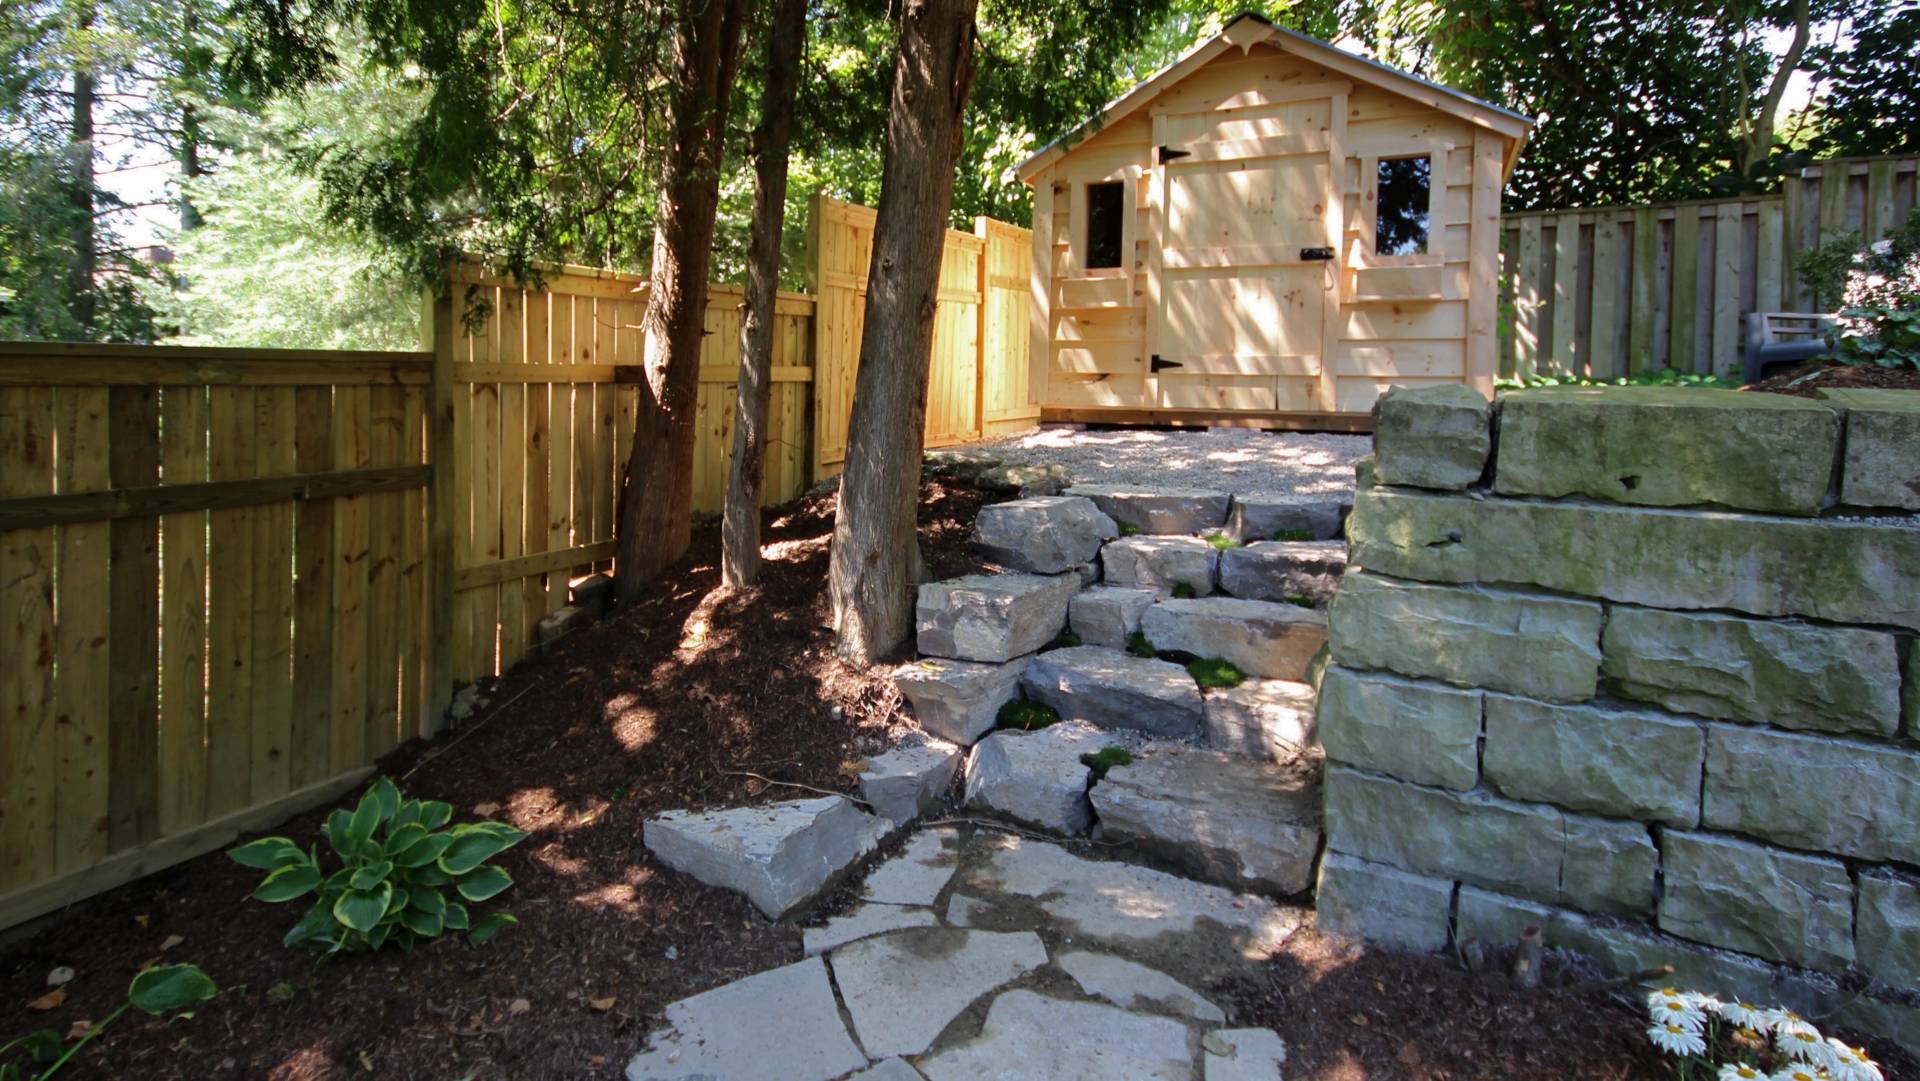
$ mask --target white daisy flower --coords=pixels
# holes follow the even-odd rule
[[[1803,1062],[1791,1064],[1772,1075],[1770,1081],[1826,1081],[1826,1074],[1812,1065]]]
[[[1839,1040],[1828,1038],[1827,1043],[1831,1058],[1829,1067],[1840,1081],[1883,1081],[1882,1071],[1863,1049],[1852,1047]]]
[[[1748,1029],[1757,1033],[1767,1031],[1770,1027],[1768,1011],[1743,1001],[1736,999],[1731,1002],[1720,1003],[1710,1008],[1724,1020],[1740,1028]]]
[[[1692,1003],[1684,999],[1663,999],[1649,1005],[1650,1019],[1656,1024],[1671,1023],[1678,1024],[1696,1031],[1702,1027],[1704,1016],[1701,1010]]]
[[[1781,1009],[1767,1010],[1765,1016],[1766,1026],[1777,1036],[1799,1033],[1809,1033],[1818,1038],[1818,1031],[1801,1016],[1789,1010]]]
[[[1755,1067],[1744,1064],[1727,1064],[1721,1066],[1717,1077],[1718,1081],[1768,1081],[1767,1076]]]
[[[1657,1022],[1648,1028],[1647,1033],[1651,1042],[1662,1050],[1672,1054],[1684,1056],[1703,1054],[1705,1049],[1704,1040],[1697,1028],[1671,1022],[1663,1023]]]
[[[1783,1031],[1776,1030],[1776,1044],[1789,1058],[1818,1067],[1826,1067],[1832,1062],[1833,1054],[1826,1041],[1809,1025]]]
[[[1685,995],[1686,1000],[1696,1009],[1711,1012],[1717,1012],[1726,1005],[1718,998],[1710,994],[1696,992]]]
[[[1688,994],[1670,986],[1649,992],[1646,997],[1650,1006],[1655,1005],[1662,1001],[1684,1001],[1688,998]]]

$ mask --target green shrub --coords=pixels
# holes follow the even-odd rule
[[[1134,758],[1130,751],[1118,745],[1110,745],[1097,752],[1088,752],[1080,756],[1081,763],[1090,767],[1096,779],[1105,777],[1109,769],[1118,766],[1124,766],[1132,763]]]
[[[215,997],[219,992],[210,977],[191,963],[143,968],[129,986],[128,999],[98,1023],[91,1025],[77,1042],[63,1050],[63,1040],[56,1031],[39,1030],[0,1046],[0,1081],[45,1081],[67,1064],[77,1053],[131,1007],[155,1016],[188,1010]]]
[[[1685,373],[1669,368],[1665,368],[1655,371],[1643,371],[1627,376],[1599,379],[1583,376],[1540,374],[1522,377],[1496,379],[1496,389],[1507,390],[1552,387],[1657,386],[1735,389],[1743,385],[1736,372],[1734,377]]]
[[[1276,541],[1292,542],[1311,541],[1316,539],[1311,530],[1298,528],[1279,529],[1274,535],[1272,539]]]
[[[1197,595],[1196,590],[1191,584],[1184,582],[1179,582],[1172,587],[1171,596],[1177,599],[1194,599]]]
[[[1803,257],[1801,271],[1804,282],[1820,296],[1831,297],[1838,306],[1839,325],[1828,333],[1833,350],[1828,359],[1842,363],[1897,368],[1920,368],[1920,208],[1914,208],[1903,225],[1868,246],[1858,234],[1843,234]]]
[[[1304,594],[1292,593],[1286,595],[1284,599],[1288,604],[1305,608],[1312,608],[1316,607],[1314,599]]]
[[[1051,707],[1041,703],[1015,699],[1007,702],[997,712],[996,723],[999,728],[1030,732],[1040,730],[1059,722],[1059,713]]]
[[[1133,656],[1145,658],[1152,658],[1156,656],[1155,648],[1142,632],[1136,631],[1129,635],[1126,645],[1126,651]]]
[[[321,830],[342,867],[328,874],[317,845],[303,853],[288,837],[266,837],[229,850],[229,856],[242,865],[269,872],[251,897],[280,904],[317,893],[315,903],[285,937],[285,945],[304,943],[325,947],[327,952],[376,950],[393,943],[404,949],[448,931],[465,931],[471,943],[484,943],[515,918],[500,911],[475,920],[467,906],[493,899],[513,883],[505,871],[486,862],[526,838],[524,833],[502,823],[481,821],[448,827],[453,807],[442,801],[403,800],[393,782],[383,777],[369,788],[354,811],[334,810]]]
[[[1245,674],[1229,661],[1218,658],[1199,658],[1187,664],[1187,671],[1202,688],[1228,688],[1237,686],[1246,680]]]

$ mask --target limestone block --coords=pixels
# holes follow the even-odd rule
[[[1804,967],[1840,971],[1853,962],[1853,884],[1843,863],[1715,835],[1669,831],[1661,837],[1665,890],[1658,910],[1661,930],[1697,941]]]
[[[1527,585],[1618,602],[1673,609],[1725,609],[1758,616],[1798,615],[1838,623],[1888,624],[1920,630],[1920,529],[1861,520],[1788,518],[1571,502],[1466,498],[1377,487],[1360,491],[1348,527],[1351,562],[1377,573],[1433,582]]]
[[[723,1077],[733,1081],[828,1081],[865,1066],[868,1060],[853,1043],[840,1016],[824,963],[816,957],[744,978],[666,1007],[667,1027],[651,1036],[652,1049],[634,1058],[626,1070],[627,1081],[697,1081]]]
[[[892,675],[895,686],[911,705],[916,722],[936,738],[968,746],[993,729],[999,708],[1017,696],[1019,679],[1032,658],[1021,657],[1003,664],[991,664],[928,658],[902,664]]]
[[[866,877],[861,894],[866,901],[903,906],[931,906],[955,873],[958,862],[959,834],[953,827],[924,829],[913,835],[900,853],[878,866]]]
[[[1063,466],[1056,464],[1002,464],[982,470],[975,482],[983,489],[996,492],[1010,492],[1025,496],[1058,496],[1072,486],[1071,473]]]
[[[1323,931],[1368,940],[1395,948],[1419,952],[1436,951],[1447,946],[1453,883],[1449,880],[1423,876],[1329,850],[1322,860],[1315,895],[1318,925]]]
[[[1464,489],[1481,479],[1491,446],[1490,424],[1491,406],[1478,392],[1462,384],[1446,384],[1417,388],[1395,387],[1379,398],[1373,408],[1374,438],[1374,476],[1378,483],[1448,490]]]
[[[1016,570],[1044,574],[1060,573],[1094,559],[1103,543],[1119,536],[1118,526],[1089,499],[1061,496],[1034,496],[982,507],[976,517],[973,543],[994,561]]]
[[[939,920],[929,908],[870,903],[857,906],[843,915],[832,917],[823,926],[803,928],[803,948],[806,955],[813,956],[832,950],[846,943],[888,932],[915,927],[938,926]]]
[[[1108,543],[1101,549],[1101,562],[1105,581],[1110,584],[1153,591],[1160,596],[1169,596],[1177,586],[1186,586],[1197,596],[1214,592],[1219,551],[1199,537],[1171,536],[1132,536]]]
[[[1230,595],[1250,599],[1322,605],[1331,600],[1347,564],[1344,540],[1287,542],[1261,541],[1221,551],[1219,568],[1220,590]]]
[[[937,1036],[978,998],[1048,962],[1047,951],[1038,936],[1030,931],[1002,933],[948,928],[929,928],[900,931],[862,940],[834,951],[828,959],[856,1034],[869,1056],[917,1055],[929,1049]]]
[[[1133,527],[1143,534],[1194,534],[1225,526],[1230,498],[1227,493],[1201,489],[1150,489],[1121,485],[1076,485],[1065,494],[1092,499],[1100,509],[1118,523]]]
[[[1892,735],[1900,725],[1900,670],[1897,641],[1891,634],[1863,629],[1745,619],[1721,615],[1622,607],[1612,610],[1603,639],[1603,670],[1616,694],[1703,716],[1811,730]]]
[[[1307,772],[1221,752],[1174,746],[1141,754],[1130,764],[1112,767],[1092,788],[1090,798],[1106,839],[1134,844],[1194,873],[1200,878],[1239,889],[1249,888],[1275,895],[1293,895],[1309,888],[1313,861],[1319,845],[1318,793]]]
[[[1747,394],[1732,390],[1661,387],[1567,388],[1514,391],[1501,396],[1494,488],[1498,494],[1548,497],[1585,496],[1619,503],[1656,506],[1718,505],[1782,514],[1817,514],[1826,498],[1840,439],[1840,415],[1828,405],[1806,398]]]
[[[1701,771],[1704,755],[1704,732],[1700,724],[1648,711],[1597,708],[1589,705],[1550,704],[1492,693],[1485,698],[1486,740],[1483,762],[1487,783],[1498,792],[1513,799],[1554,803],[1570,809],[1641,820],[1657,820],[1678,828],[1693,828],[1699,824]]]
[[[965,802],[968,807],[987,810],[1039,828],[1067,836],[1083,835],[1091,824],[1091,811],[1087,796],[1090,768],[1080,761],[1081,755],[1099,750],[1105,744],[1096,728],[1066,721],[1032,733],[1004,730],[990,735],[974,748],[966,767]]]
[[[1252,492],[1234,494],[1229,508],[1226,529],[1227,535],[1244,543],[1285,539],[1333,540],[1340,538],[1350,504],[1339,502],[1301,502],[1289,496]]]
[[[1304,681],[1310,661],[1327,639],[1325,614],[1290,604],[1222,597],[1202,597],[1189,599],[1168,599],[1155,604],[1142,615],[1141,632],[1156,650],[1231,661],[1244,674],[1258,677]]]
[[[1326,671],[1320,688],[1319,733],[1329,759],[1421,784],[1467,791],[1478,783],[1482,693],[1375,672],[1360,672],[1333,665]]]
[[[1708,733],[1703,826],[1742,833],[1794,848],[1865,859],[1920,863],[1920,752],[1899,747],[1768,730],[1710,724]]]
[[[916,607],[917,641],[919,652],[937,657],[999,663],[1033,651],[1053,640],[1065,625],[1068,601],[1081,586],[1076,576],[1055,577],[1025,574],[970,575],[920,586]]]
[[[868,760],[859,776],[860,795],[876,813],[897,825],[904,825],[923,814],[937,809],[961,761],[961,749],[954,744],[938,740],[914,739]]]
[[[1123,1008],[1145,1012],[1161,1012],[1191,1020],[1205,1022],[1223,1022],[1227,1018],[1221,1009],[1187,986],[1159,971],[1112,955],[1082,950],[1070,950],[1060,954],[1055,961],[1088,995],[1105,1000]]]
[[[1396,580],[1369,573],[1351,573],[1345,579],[1329,611],[1332,657],[1336,663],[1356,668],[1383,669],[1409,676],[1428,677],[1461,686],[1507,691],[1551,701],[1583,701],[1594,696],[1598,681],[1602,611],[1598,603],[1477,588],[1457,588]]]
[[[886,820],[865,813],[843,797],[833,796],[708,812],[670,811],[648,820],[643,827],[644,844],[660,861],[705,883],[742,892],[764,913],[776,919],[808,902],[877,846],[891,828]]]
[[[1920,881],[1884,869],[1861,874],[1858,881],[1858,909],[1856,921],[1856,947],[1859,966],[1890,986],[1907,991],[1920,990]]]
[[[1105,586],[1084,590],[1073,597],[1069,607],[1069,627],[1085,644],[1125,650],[1129,636],[1139,630],[1141,615],[1158,598],[1154,590]]]
[[[1826,400],[1846,410],[1846,449],[1841,468],[1841,502],[1856,506],[1920,510],[1920,456],[1914,452],[1920,445],[1920,396],[1906,390],[1864,389],[1825,391]]]
[[[1310,684],[1298,681],[1249,679],[1235,687],[1208,689],[1204,699],[1204,719],[1207,744],[1217,750],[1264,759],[1287,759],[1319,744],[1316,718],[1316,693]]]
[[[1203,1037],[1201,1043],[1204,1056],[1203,1081],[1282,1081],[1282,1069],[1286,1060],[1286,1047],[1280,1037],[1270,1029],[1241,1028],[1214,1031]]]
[[[1138,657],[1093,645],[1052,650],[1036,657],[1021,678],[1026,697],[1053,707],[1064,719],[1081,721],[1104,728],[1131,729],[1167,737],[1188,738],[1200,730],[1204,709],[1198,686],[1184,668],[1166,661]]]

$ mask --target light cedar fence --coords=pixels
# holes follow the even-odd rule
[[[1842,232],[1858,232],[1873,240],[1903,220],[1916,202],[1916,157],[1828,159],[1787,180],[1780,195],[1638,207],[1511,213],[1504,217],[1502,297],[1509,319],[1502,322],[1501,374],[1556,373],[1607,378],[1666,368],[1692,373],[1729,374],[1739,363],[1748,313],[1810,310],[1813,301],[1797,277],[1796,265],[1806,251]]]

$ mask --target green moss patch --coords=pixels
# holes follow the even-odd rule
[[[1271,538],[1276,541],[1287,542],[1294,542],[1311,541],[1316,539],[1314,535],[1310,530],[1299,528],[1288,528],[1279,530]]]
[[[1151,642],[1145,637],[1144,633],[1137,631],[1128,636],[1126,647],[1126,651],[1133,656],[1145,658],[1152,658],[1156,656],[1156,651]]]
[[[1205,535],[1204,538],[1212,547],[1221,550],[1243,547],[1240,541],[1236,540],[1224,533],[1211,533]]]
[[[1129,765],[1134,761],[1134,757],[1128,749],[1112,744],[1097,752],[1088,752],[1080,756],[1081,763],[1091,768],[1096,779],[1104,777],[1112,767]]]
[[[1229,661],[1218,658],[1200,658],[1191,662],[1186,666],[1189,673],[1202,688],[1228,688],[1237,686],[1245,680],[1245,674]]]
[[[1006,703],[997,711],[996,722],[999,728],[1030,732],[1042,729],[1059,722],[1060,716],[1056,710],[1042,703],[1016,699]]]
[[[1177,599],[1193,599],[1198,595],[1191,584],[1184,582],[1179,582],[1172,587],[1171,596]]]

